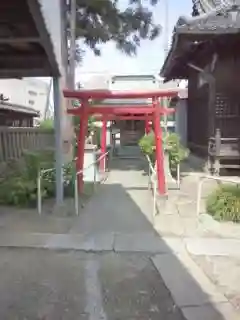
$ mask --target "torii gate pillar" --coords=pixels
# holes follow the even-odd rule
[[[164,156],[163,151],[162,134],[162,130],[160,122],[161,119],[160,114],[160,108],[158,100],[158,98],[153,98],[153,105],[155,109],[153,118],[154,120],[155,142],[156,150],[156,169],[158,186],[158,190],[160,195],[165,195],[166,193],[165,173],[164,172]]]

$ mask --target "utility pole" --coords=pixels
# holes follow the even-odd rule
[[[77,7],[76,0],[70,0],[70,41],[69,60],[68,80],[68,85],[71,89],[75,89],[75,64],[76,44],[76,13]]]
[[[166,58],[168,54],[169,38],[169,3],[167,3],[171,0],[164,0],[164,26],[163,30],[164,34],[163,33],[164,39],[164,58]]]
[[[164,59],[166,59],[168,54],[169,38],[169,3],[167,3],[171,0],[164,0],[164,22],[163,33],[164,41],[163,45],[164,55]],[[167,135],[168,129],[168,125],[167,127],[168,122],[168,118],[166,114],[165,113],[163,117],[164,129],[164,130]],[[165,108],[169,107],[168,106],[168,99],[167,97],[163,97],[162,99],[162,103]]]

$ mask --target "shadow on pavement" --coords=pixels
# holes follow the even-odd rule
[[[140,252],[150,254],[153,263],[155,267],[159,272],[165,284],[170,291],[175,302],[182,311],[187,320],[220,320],[233,319],[223,317],[216,307],[216,305],[226,313],[225,309],[227,300],[216,290],[214,285],[210,281],[195,264],[185,251],[179,239],[173,238],[169,239],[163,238],[155,230],[153,226],[152,207],[151,195],[145,186],[139,186],[137,181],[131,180],[126,183],[129,168],[126,160],[120,160],[120,166],[113,166],[114,170],[125,171],[120,176],[119,182],[103,185],[100,191],[86,207],[77,224],[71,229],[70,233],[84,233],[93,235],[115,233],[114,247],[114,251],[119,253]],[[136,163],[137,170],[141,170],[138,163]],[[206,293],[203,289],[202,286],[208,289]]]
[[[111,318],[100,315],[103,311],[99,309],[93,310],[94,300],[89,300],[88,313],[98,312],[93,319],[111,320],[116,319],[131,319],[124,316],[116,316],[117,311],[123,307],[118,300],[120,296],[123,301],[131,299],[137,311],[138,305],[140,313],[136,319],[144,319],[184,320],[184,316],[188,320],[234,320],[230,317],[224,318],[216,307],[216,303],[225,311],[226,299],[216,291],[214,286],[194,263],[184,249],[180,238],[164,238],[156,232],[153,226],[154,220],[152,216],[152,202],[151,195],[147,188],[147,179],[141,175],[144,168],[142,161],[123,160],[112,162],[112,177],[100,189],[86,206],[78,219],[74,219],[70,229],[66,230],[71,235],[86,234],[97,238],[98,235],[114,234],[113,251],[114,256],[103,261],[104,271],[108,276],[101,275],[104,279],[100,285],[109,288],[104,294],[106,298],[104,305]],[[19,259],[20,263],[14,272],[24,277],[15,281],[24,281],[25,290],[30,292],[34,301],[38,299],[37,292],[45,292],[44,286],[50,283],[53,287],[53,291],[50,296],[52,300],[51,304],[46,306],[41,300],[43,313],[56,314],[50,319],[61,319],[60,314],[57,310],[56,294],[57,290],[64,292],[66,287],[67,298],[63,293],[62,300],[68,302],[65,311],[75,307],[79,304],[78,299],[68,297],[75,294],[83,301],[81,297],[85,296],[81,285],[75,286],[76,281],[85,271],[89,272],[97,266],[88,261],[86,270],[80,274],[81,257],[71,256],[73,252],[60,258],[58,256],[53,268],[49,259],[42,257],[39,264],[35,266],[36,258],[28,256],[27,261],[32,267],[31,272],[26,272],[24,259]],[[173,300],[162,296],[160,291],[157,295],[150,296],[155,301],[147,301],[155,309],[155,317],[148,317],[142,313],[138,295],[129,297],[128,293],[133,285],[144,295],[144,287],[140,286],[141,281],[146,281],[153,291],[158,291],[163,282],[170,292]],[[141,254],[150,258],[155,271],[159,271],[158,278],[148,278],[147,273],[142,272],[138,274],[137,282],[139,286],[133,281],[134,275],[132,269],[138,267],[139,260],[134,258],[134,254]],[[10,293],[3,299],[11,299],[1,303],[10,303],[13,296],[18,302],[14,307],[20,310],[23,306],[21,300],[21,291],[16,291],[10,289]],[[31,276],[36,286],[34,267],[41,275],[41,289],[34,291],[27,279]],[[120,253],[131,255],[127,262],[129,267],[122,267],[120,271],[121,262]],[[91,279],[95,271],[89,276],[89,290],[94,298],[92,282],[97,280]],[[89,315],[84,314],[78,319],[90,319]],[[49,274],[43,274],[44,268],[51,270]],[[8,280],[4,280],[4,284],[11,283],[10,274]],[[124,275],[124,286],[119,274]],[[64,319],[75,319],[76,314]],[[6,270],[6,266],[2,264],[0,270]],[[53,269],[62,271],[59,275]],[[109,283],[104,283],[107,278]],[[202,289],[207,287],[207,292]],[[0,286],[0,292],[4,290]],[[60,310],[64,304],[60,304]],[[81,310],[85,309],[82,304]],[[78,280],[84,282],[86,279]],[[36,311],[32,310],[32,315]],[[115,294],[111,295],[116,290]]]

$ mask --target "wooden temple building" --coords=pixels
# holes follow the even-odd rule
[[[146,90],[158,90],[158,83],[156,77],[152,75],[117,75],[110,78],[109,85],[110,90],[117,91],[128,90],[135,90],[140,92]],[[120,120],[114,121],[113,126],[116,130],[119,130],[120,146],[132,146],[137,145],[139,141],[144,134],[146,129],[145,126],[145,122],[146,121],[132,118],[127,120]],[[104,101],[109,105],[115,106],[118,105],[127,108],[128,105],[139,106],[149,106],[150,102],[146,99],[125,99],[112,100]],[[144,113],[140,115],[144,118]],[[126,112],[126,116],[128,115]]]
[[[175,79],[188,79],[187,133],[188,145],[192,152],[198,155],[209,159],[209,167],[213,172],[218,173],[221,167],[232,168],[240,168],[240,50],[240,0],[238,4],[224,5],[203,13],[202,1],[193,1],[194,5],[193,17],[188,18],[180,17],[174,29],[171,48],[161,70],[160,75],[167,81]]]
[[[9,127],[33,127],[34,125],[34,118],[38,118],[40,117],[40,113],[36,110],[33,108],[18,105],[9,103],[7,102],[0,101],[0,127],[4,126]]]

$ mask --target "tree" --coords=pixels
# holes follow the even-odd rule
[[[148,39],[153,40],[159,35],[160,29],[160,25],[154,23],[152,10],[154,5],[160,0],[127,0],[128,2],[126,8],[122,9],[120,6],[123,0],[76,0],[76,6],[77,10],[76,17],[76,39],[82,39],[85,44],[93,50],[96,55],[100,55],[101,53],[99,45],[112,41],[116,43],[117,48],[129,55],[136,54],[138,48],[142,39]],[[76,48],[76,58],[78,61],[82,54],[82,51],[78,45]],[[70,4],[68,8],[70,10]]]

